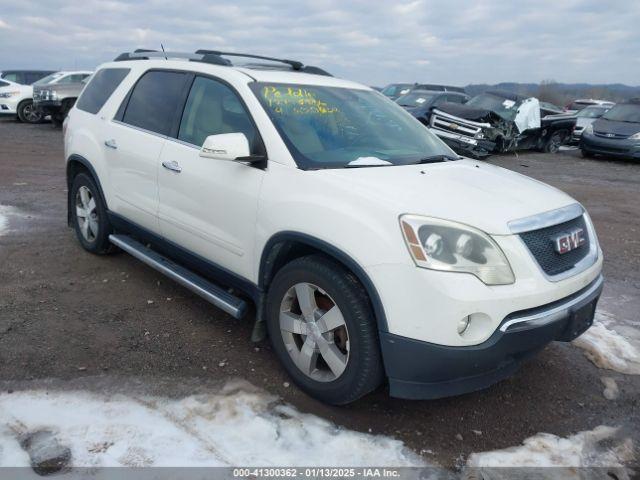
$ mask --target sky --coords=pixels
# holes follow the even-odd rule
[[[323,0],[274,1],[242,0],[220,2],[210,0],[4,0],[0,12],[0,68],[92,69],[122,52],[142,48],[159,48],[162,43],[168,51],[192,51],[203,48],[261,54],[293,59],[324,68],[337,76],[376,86],[397,82],[445,83],[459,85],[508,81],[535,82],[554,80],[560,82],[640,84],[640,63],[637,59],[640,46],[640,2],[621,0],[477,0],[345,1]]]

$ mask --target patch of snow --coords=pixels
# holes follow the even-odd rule
[[[15,207],[8,205],[0,205],[0,236],[4,235],[9,232],[9,221],[10,217],[19,217],[23,218],[27,216]]]
[[[0,205],[0,235],[2,235],[6,232],[8,224],[7,213],[7,209],[11,207]]]
[[[573,344],[583,349],[587,358],[600,368],[612,370],[622,373],[640,375],[640,351],[628,340],[613,329],[607,327],[613,323],[612,315],[598,311],[591,327],[582,335],[573,341]]]
[[[502,450],[471,454],[466,464],[467,468],[476,469],[490,469],[496,467],[602,467],[621,469],[616,478],[629,478],[623,465],[634,460],[634,447],[631,439],[620,439],[618,435],[618,429],[606,426],[599,426],[593,430],[580,432],[567,438],[560,437],[546,433],[541,433],[526,439],[521,446],[513,447]],[[576,476],[572,478],[583,478],[581,470],[550,470],[545,478],[571,478],[566,476],[572,472]],[[479,478],[502,478],[498,472],[498,476],[489,474]],[[513,478],[513,471],[509,471],[507,478]],[[523,470],[523,476],[528,472]]]
[[[603,394],[606,399],[611,400],[616,400],[619,396],[619,389],[617,384],[614,378],[608,377],[602,377],[601,380],[605,387]]]
[[[218,393],[175,399],[147,396],[101,395],[79,391],[18,391],[11,394],[0,394],[0,466],[29,466],[29,458],[19,445],[18,437],[30,431],[45,429],[53,432],[60,443],[69,447],[72,452],[71,464],[75,467],[128,466],[279,466],[424,466],[424,461],[398,441],[388,437],[361,433],[339,428],[325,420],[313,415],[303,413],[243,381],[228,382]]]

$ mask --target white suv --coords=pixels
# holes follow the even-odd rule
[[[324,71],[293,61],[261,58],[260,63],[233,66],[225,53],[208,51],[187,54],[144,52],[123,55],[98,69],[71,112],[65,125],[69,220],[85,250],[107,254],[117,246],[189,288],[238,319],[251,301],[256,307],[254,341],[269,336],[275,352],[296,384],[315,397],[335,405],[351,402],[388,381],[391,395],[406,398],[436,398],[484,388],[513,373],[522,360],[553,340],[569,341],[590,327],[602,286],[602,254],[589,216],[580,204],[560,191],[516,173],[487,164],[457,157],[444,143],[399,106],[368,87],[332,77]]]

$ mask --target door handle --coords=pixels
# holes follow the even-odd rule
[[[163,161],[162,164],[163,167],[174,172],[179,173],[183,170],[182,169],[179,164],[175,161]]]
[[[112,149],[117,149],[117,144],[114,138],[109,140],[105,140],[104,143],[105,146]]]

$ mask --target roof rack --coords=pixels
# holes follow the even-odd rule
[[[306,66],[301,62],[297,61],[257,55],[218,51],[214,50],[199,49],[195,53],[183,52],[167,52],[155,50],[143,49],[137,49],[133,52],[125,52],[116,57],[113,61],[142,60],[147,60],[153,58],[179,58],[193,61],[226,66],[232,66],[231,61],[222,56],[227,56],[249,58],[263,60],[280,63],[287,65],[295,71],[319,75],[332,76],[330,73],[318,67],[312,66]],[[248,67],[256,68],[262,66],[254,64]]]

